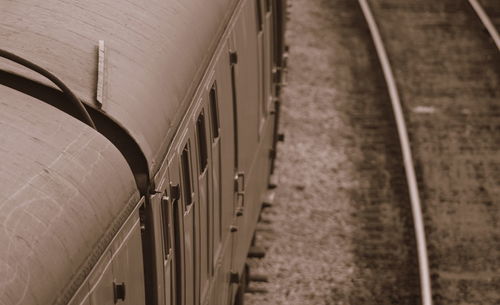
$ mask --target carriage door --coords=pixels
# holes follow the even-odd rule
[[[172,294],[170,298],[172,305],[181,305],[185,304],[186,292],[185,252],[184,231],[184,205],[181,192],[181,184],[179,159],[176,152],[169,162],[169,182],[166,188],[167,194],[167,198],[163,198],[162,203],[162,215],[165,220],[171,219],[172,240],[171,245],[173,256],[172,276],[171,281]],[[171,211],[171,216],[164,216],[166,212]],[[169,207],[165,208],[166,201],[170,201]],[[164,227],[164,235],[166,228]],[[165,287],[167,291],[169,287]],[[168,305],[168,298],[166,299]]]
[[[175,224],[173,220],[178,221],[179,217],[175,215],[173,206],[178,204],[178,198],[171,198],[172,192],[169,182],[170,181],[167,174],[167,185],[162,185],[160,189],[164,190],[162,191],[160,203],[160,208],[157,212],[160,216],[161,229],[157,229],[161,234],[161,242],[156,243],[163,245],[162,250],[163,273],[164,293],[164,302],[167,304],[178,304],[176,301],[176,283],[181,281],[176,281],[176,276],[179,276],[183,273],[177,270],[180,266],[178,261],[178,257],[174,258],[174,253],[176,254],[181,253],[180,246],[175,244],[175,237],[178,232],[173,232],[180,230],[180,226]],[[154,200],[152,204],[154,205]]]
[[[269,107],[273,100],[272,83],[273,85],[273,70],[274,66],[273,61],[273,56],[274,52],[273,47],[274,32],[273,23],[273,16],[274,14],[271,0],[264,0],[263,7],[262,11],[264,15],[263,17],[264,25],[264,43],[263,47],[264,51],[264,72],[263,70],[265,84],[264,85],[265,89],[264,104],[264,112],[266,116],[269,111]]]
[[[200,103],[196,112],[196,143],[197,161],[198,195],[199,214],[198,230],[200,238],[199,250],[199,276],[200,294],[201,300],[205,300],[208,294],[209,283],[212,270],[212,234],[213,229],[212,224],[212,215],[213,211],[212,204],[211,180],[212,172],[212,166],[209,162],[211,152],[208,148],[208,124],[209,118],[204,103]]]
[[[183,304],[184,292],[185,287],[184,282],[184,244],[182,236],[184,236],[183,211],[180,192],[179,164],[175,155],[169,157],[167,171],[166,175],[160,184],[159,190],[162,190],[160,203],[160,207],[155,212],[160,218],[161,228],[154,228],[161,233],[161,242],[157,241],[157,244],[163,245],[162,250],[163,257],[164,299],[164,304],[179,305]]]
[[[232,53],[231,61],[231,69],[233,89],[233,102],[235,115],[236,157],[235,167],[237,172],[237,183],[241,192],[243,192],[245,187],[245,180],[244,175],[249,173],[258,147],[259,138],[259,121],[261,100],[260,96],[259,59],[257,47],[257,36],[256,3],[247,1],[236,23],[230,41],[230,49]]]
[[[192,131],[190,127],[183,135],[169,166],[170,182],[170,189],[172,201],[173,227],[175,236],[174,241],[174,255],[176,263],[175,277],[176,281],[176,300],[177,304],[188,305],[196,305],[195,300],[197,300],[197,274],[198,260],[197,256],[199,251],[198,246],[199,237],[196,230],[196,219],[198,212],[196,186],[194,183],[193,174],[196,166],[193,162],[193,154]]]
[[[259,56],[258,57],[259,62],[260,88],[260,125],[259,133],[261,133],[265,123],[269,109],[269,105],[272,101],[272,73],[273,33],[272,5],[271,0],[256,0],[256,11],[257,35]]]

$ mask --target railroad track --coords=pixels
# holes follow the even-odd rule
[[[432,257],[435,261],[431,269],[429,262],[423,212],[415,170],[411,145],[403,108],[409,109],[410,105],[402,105],[397,83],[377,22],[367,0],[358,0],[370,30],[384,74],[392,104],[402,150],[406,176],[411,200],[411,206],[416,237],[419,268],[421,304],[426,305],[432,305],[434,300],[439,304],[464,300],[488,304],[492,301],[496,303],[500,301],[498,290],[500,278],[498,274],[500,264],[498,235],[498,206],[494,207],[499,202],[491,202],[490,196],[486,201],[486,205],[492,207],[476,215],[479,219],[471,223],[466,223],[469,229],[474,230],[474,225],[485,220],[487,228],[481,231],[488,234],[486,241],[477,242],[469,238],[471,234],[453,235],[457,227],[453,225],[453,218],[451,224],[445,225],[433,221],[433,212],[432,205],[426,209],[428,222],[427,227],[436,232],[429,237],[439,239],[437,240],[460,238],[466,238],[449,242],[449,249],[441,250],[439,241],[431,240]],[[451,249],[475,248],[476,244],[482,242],[482,248],[490,251],[485,253],[480,251],[475,253],[469,249],[468,252],[473,254],[477,260],[484,259],[493,260],[493,269],[481,270],[471,269],[460,264],[470,259],[466,256],[454,255],[456,260],[451,264],[445,264]],[[496,28],[479,2],[475,0],[468,0],[470,4],[482,24],[475,24],[476,28],[482,25],[487,31],[498,52],[500,48],[500,39]],[[427,165],[424,160],[431,158],[433,154],[425,154],[425,149],[419,151],[421,167],[420,180],[424,189],[428,191],[432,186],[432,182],[427,180],[425,173]],[[493,92],[489,94],[500,99],[498,53],[496,52],[496,64],[492,70],[497,72],[495,78],[497,82],[493,87]],[[493,137],[500,141],[494,134],[494,130],[500,127],[499,113],[491,113],[491,123],[493,127],[492,133]],[[484,181],[493,181],[492,191],[498,191],[499,174],[490,174]],[[434,113],[434,107],[428,105],[413,107],[415,112],[428,113]],[[448,214],[460,216],[467,207],[467,202],[465,207],[449,207]],[[392,9],[398,9],[398,5],[390,1],[379,1],[380,11],[392,5]],[[500,148],[500,142],[496,141],[487,157]],[[491,162],[497,169],[500,164],[500,159],[493,157]],[[413,139],[426,136],[418,131],[413,133]],[[443,162],[441,169],[450,169],[449,162]],[[456,4],[447,8],[460,10],[464,8]],[[438,198],[427,195],[426,198],[439,202]],[[485,186],[480,185],[475,187],[484,192]],[[394,23],[392,28],[387,27],[387,32],[394,32]],[[481,165],[481,161],[470,159],[468,160]],[[421,100],[419,94],[413,94],[416,100]],[[406,5],[401,5],[399,9],[404,12]],[[462,126],[466,128],[472,125],[465,122]],[[441,186],[444,192],[448,191],[445,184]],[[490,218],[488,214],[496,212],[497,215]],[[418,125],[418,119],[414,119],[412,123]],[[463,183],[466,189],[473,186]],[[468,13],[462,10],[462,17]],[[474,193],[474,190],[468,190],[464,192]],[[477,148],[478,153],[482,153],[481,148]],[[495,52],[489,52],[493,57],[495,56]],[[452,36],[449,40],[458,40]],[[431,284],[431,272],[434,282]],[[422,2],[417,5],[426,6]],[[435,102],[439,102],[439,98],[435,98]],[[445,274],[445,279],[441,280],[443,274]],[[404,100],[409,104],[413,101]],[[409,86],[403,86],[405,91]],[[488,36],[480,39],[487,40]],[[447,174],[439,173],[442,177]],[[400,83],[406,82],[403,78]],[[449,156],[453,159],[457,156]],[[454,204],[449,200],[448,204]],[[473,288],[479,288],[475,292]],[[410,93],[405,96],[412,96]],[[438,232],[442,236],[437,236]],[[424,18],[429,16],[420,16]]]
[[[262,264],[252,262],[252,270],[269,273],[269,283],[250,284],[255,288],[268,290],[267,296],[251,295],[250,304],[302,304],[306,303],[391,304],[494,304],[500,302],[499,256],[498,211],[500,161],[497,156],[500,141],[499,73],[498,47],[469,1],[444,0],[438,1],[360,0],[372,9],[388,59],[392,65],[393,84],[386,84],[383,69],[359,3],[351,0],[309,1],[295,0],[295,18],[306,11],[319,25],[303,20],[292,25],[289,84],[284,93],[284,123],[289,141],[280,147],[282,158],[278,163],[277,176],[281,176],[275,206],[266,213],[265,235],[272,236],[264,242],[274,242]],[[400,110],[394,112],[391,101],[397,93],[401,102]],[[352,208],[350,216],[341,215],[343,200]],[[397,120],[406,122],[408,132],[397,131]],[[302,29],[307,26],[318,38],[303,36]],[[297,186],[294,178],[299,171],[305,184]],[[330,154],[344,158],[343,165],[338,166]],[[480,4],[491,2],[484,10],[488,12],[495,3],[489,0],[479,0]],[[498,27],[499,16],[493,16],[491,23]],[[313,125],[329,127],[327,134]],[[350,252],[338,255],[340,246]],[[330,276],[322,271],[331,267]],[[293,160],[294,165],[286,165],[287,160]],[[423,207],[417,207],[420,196]],[[306,6],[304,12],[296,8]],[[309,60],[306,52],[313,54]]]
[[[283,209],[293,224],[276,225],[275,229],[289,238],[284,238],[302,244],[298,248],[289,243],[274,247],[269,255],[271,260],[274,252],[278,252],[282,257],[262,265],[266,266],[285,260],[282,248],[288,249],[292,246],[295,255],[288,260],[295,263],[301,255],[307,259],[299,266],[294,264],[290,277],[302,285],[296,289],[281,286],[282,267],[276,267],[281,274],[271,275],[269,284],[252,283],[251,287],[272,292],[284,288],[288,304],[316,304],[308,295],[326,290],[323,302],[333,304],[345,302],[351,304],[394,304],[417,305],[419,297],[418,266],[411,213],[408,208],[410,200],[404,172],[402,154],[390,101],[374,47],[357,2],[346,0],[332,3],[332,12],[338,12],[330,26],[340,28],[335,37],[324,38],[343,47],[331,52],[335,57],[323,59],[336,69],[328,78],[324,70],[319,80],[336,79],[347,80],[330,84],[341,98],[332,101],[322,93],[328,85],[322,83],[316,88],[309,90],[323,97],[312,101],[306,98],[287,102],[306,114],[292,124],[286,121],[292,139],[282,145],[282,160],[277,168],[277,175],[282,175],[275,206],[264,217],[279,220],[271,211],[275,209]],[[352,256],[348,266],[344,269],[353,270],[350,276],[353,286],[349,292],[342,292],[335,283],[336,272],[321,272]],[[296,74],[296,66],[291,66],[289,87],[284,90],[285,97],[292,90],[305,90],[304,83],[311,82],[301,77],[307,73]],[[347,234],[346,256],[332,254],[331,235]],[[320,124],[318,116],[322,117],[321,122],[345,122],[345,127],[339,128],[340,134],[325,132],[325,128],[314,131],[311,126]],[[344,166],[335,164],[339,159],[327,155],[337,155],[340,151],[347,151],[348,177],[336,178],[329,168],[333,167],[336,173],[342,176]],[[340,222],[336,206],[341,205],[340,193],[344,193],[349,199],[348,206],[350,213]],[[286,190],[287,186],[296,175],[286,172],[290,168],[308,178],[302,188],[292,184],[292,190]],[[302,154],[294,142],[308,148],[303,162],[297,160],[293,166],[284,166],[284,162]],[[271,297],[251,296],[255,304],[285,304],[280,296],[274,301],[263,302]],[[305,296],[302,302],[295,297],[298,288]],[[308,232],[307,241],[298,240],[302,232]],[[290,115],[291,108],[285,107],[285,121]],[[295,194],[291,200],[283,199],[287,193]],[[302,279],[299,274],[303,274],[314,277]],[[266,270],[253,265],[257,272]],[[299,210],[300,215],[294,216],[291,212]],[[326,192],[325,197],[318,196],[318,192]],[[312,260],[322,261],[321,267]],[[320,160],[330,160],[324,166]],[[337,112],[342,118],[333,117]],[[292,43],[292,57],[295,49]]]

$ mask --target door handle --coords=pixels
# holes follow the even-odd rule
[[[238,172],[235,176],[235,192],[244,192],[245,190],[245,173],[243,172]]]
[[[236,216],[243,216],[243,213],[245,205],[245,193],[243,192],[237,192],[237,201]]]

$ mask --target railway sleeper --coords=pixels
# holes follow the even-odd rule
[[[249,282],[265,282],[265,283],[269,282],[268,277],[267,275],[261,274],[251,274],[250,272],[248,279]]]
[[[254,294],[260,293],[265,294],[263,293],[268,293],[268,290],[263,288],[252,288],[248,287],[246,291],[244,292]]]
[[[252,246],[249,251],[247,257],[250,258],[264,258],[266,254],[265,249],[261,247],[256,246]]]

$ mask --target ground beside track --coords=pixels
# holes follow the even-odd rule
[[[246,294],[246,304],[415,304],[419,303],[417,271],[409,202],[396,132],[386,88],[370,36],[357,1],[349,0],[291,0],[287,38],[290,48],[288,86],[284,89],[281,128],[286,136],[285,144],[280,144],[276,175],[278,185],[275,206],[265,211],[259,227],[257,243],[268,248],[266,259],[252,261],[251,272],[268,274],[270,283],[262,284],[251,283],[251,289],[268,289],[266,294]]]

